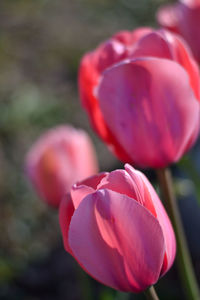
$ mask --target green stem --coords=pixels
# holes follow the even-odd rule
[[[179,275],[182,281],[183,286],[189,300],[200,300],[200,295],[197,282],[195,276],[188,248],[184,232],[180,216],[174,193],[171,173],[169,169],[165,168],[166,169],[158,169],[156,170],[160,186],[166,205],[168,212],[172,222],[176,237],[177,247],[177,259]]]
[[[159,300],[159,299],[153,286],[152,286],[145,291],[144,292],[145,295],[148,300]]]

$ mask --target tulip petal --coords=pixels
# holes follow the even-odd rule
[[[143,181],[146,188],[149,192],[149,197],[151,197],[155,210],[156,210],[157,218],[162,229],[164,237],[165,242],[166,254],[166,259],[164,262],[161,273],[163,275],[169,270],[172,265],[173,264],[176,252],[176,242],[174,232],[169,218],[164,208],[153,187],[148,180],[145,175],[141,173],[141,176]]]
[[[187,45],[183,40],[177,36],[170,34],[172,33],[166,32],[166,36],[168,36],[168,43],[171,40],[172,45],[170,46],[173,48],[175,59],[179,64],[183,66],[188,73],[188,74],[190,78],[190,83],[193,90],[197,99],[200,101],[200,77],[199,70],[198,66],[196,62],[193,58],[193,56],[190,49]]]
[[[85,197],[75,212],[71,220],[69,231],[69,244],[74,256],[94,278],[107,285],[119,290],[139,292],[145,289],[150,285],[155,283],[159,277],[163,261],[165,249],[164,244],[164,240],[161,228],[157,220],[145,208],[129,197],[109,190],[98,190],[98,191]]]
[[[117,40],[113,39],[111,39],[105,42],[100,45],[95,53],[95,62],[96,66],[95,66],[99,73],[100,74],[101,73],[107,68],[125,58],[126,54],[126,50],[127,52],[125,45]]]
[[[82,58],[79,70],[79,87],[80,99],[82,100],[82,104],[88,113],[90,117],[90,121],[93,127],[102,138],[106,138],[107,134],[106,124],[105,123],[102,117],[101,111],[100,111],[96,97],[93,94],[93,88],[97,85],[99,77],[99,73],[98,70],[96,70],[94,62],[93,62],[95,54],[92,52],[87,54]]]
[[[157,218],[156,210],[155,209],[154,204],[148,190],[147,189],[144,183],[142,176],[141,177],[142,173],[141,172],[135,169],[130,165],[129,164],[125,164],[125,169],[126,171],[129,175],[131,179],[135,186],[135,190],[137,190],[137,198],[135,198],[137,202],[138,202],[143,206],[149,211],[153,214],[153,216]]]
[[[107,129],[101,114],[98,104],[98,102],[94,94],[94,91],[99,79],[101,73],[108,67],[124,58],[126,54],[126,50],[124,45],[117,40],[111,39],[106,42],[101,44],[96,50],[87,54],[82,58],[79,71],[79,84],[80,96],[82,103],[85,108],[89,113],[91,120],[92,125],[99,135],[105,139],[107,138]]]
[[[124,194],[134,199],[140,198],[140,194],[138,192],[137,188],[128,173],[124,170],[116,170],[111,172],[108,175],[102,179],[98,186],[98,189],[108,189],[112,190],[121,194]]]
[[[59,207],[59,221],[63,238],[63,241],[65,250],[71,254],[72,254],[71,250],[68,243],[68,233],[69,227],[73,213],[74,213],[74,206],[71,198],[69,194],[67,194],[62,200]]]
[[[193,58],[192,54],[187,44],[176,35],[169,32],[165,30],[158,30],[148,34],[144,38],[140,39],[133,49],[131,56],[133,58],[149,56],[160,58],[165,58],[176,61],[181,65],[182,65],[189,75],[190,79],[191,86],[195,93],[195,95],[200,102],[200,89],[199,70],[197,65]]]
[[[111,172],[105,177],[102,180],[98,186],[98,189],[109,189],[119,193],[124,194],[132,198],[139,203],[144,206],[156,217],[156,213],[151,199],[150,197],[146,197],[144,184],[140,176],[139,177],[140,172],[134,169],[129,165],[127,164],[133,171],[130,175],[126,169],[124,170],[116,170],[112,172]]]
[[[130,175],[137,184],[138,182],[138,189],[139,191],[143,191],[143,200],[144,198],[143,204],[148,210],[152,212],[159,222],[162,229],[165,242],[166,254],[165,260],[162,269],[161,273],[163,274],[166,273],[173,263],[174,261],[176,250],[176,244],[174,232],[169,218],[167,215],[165,210],[152,185],[151,184],[143,173],[137,170],[136,170],[128,164],[126,164],[125,169]],[[152,208],[153,205],[153,210]]]
[[[131,58],[150,56],[159,58],[163,58],[172,59],[173,52],[172,54],[169,43],[167,42],[159,31],[155,31],[146,35],[141,39],[138,42],[133,49],[133,51],[131,55],[130,54]]]
[[[113,136],[106,124],[103,118],[99,105],[98,100],[94,94],[95,89],[98,83],[100,76],[100,72],[98,69],[98,65],[99,55],[103,56],[104,54],[100,52],[103,50],[101,45],[96,51],[88,53],[82,58],[79,71],[79,88],[80,96],[82,103],[88,114],[91,123],[94,129],[98,134],[109,146],[111,151],[124,158],[124,161],[129,162],[131,160],[127,153],[122,148],[118,143],[118,142]],[[115,59],[112,63],[115,63],[122,59],[122,55],[117,58],[117,55],[115,55]],[[107,67],[110,67],[111,63],[108,63]]]
[[[108,172],[103,172],[96,175],[92,176],[84,180],[73,185],[71,189],[71,195],[72,199],[75,209],[77,208],[82,200],[86,195],[94,192],[97,188],[99,184],[104,177],[107,177]]]
[[[119,41],[123,44],[127,46],[131,47],[141,38],[147,34],[151,32],[152,32],[152,28],[148,27],[141,27],[132,31],[125,31],[127,30],[121,31],[112,36],[112,38]]]
[[[133,163],[140,166],[157,167],[163,167],[178,160],[182,156],[186,150],[185,148],[199,124],[199,104],[196,99],[191,88],[188,75],[184,69],[175,62],[166,59],[150,58],[141,58],[136,60],[127,60],[105,71],[100,82],[98,90],[98,96],[102,113],[107,124],[113,134],[117,137],[118,141],[132,159]]]

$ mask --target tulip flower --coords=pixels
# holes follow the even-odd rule
[[[147,167],[158,168],[165,167],[174,162],[178,161],[182,156],[194,143],[199,133],[200,99],[200,85],[198,68],[189,49],[182,39],[168,31],[160,30],[155,31],[148,29],[143,29],[132,42],[127,45],[125,32],[118,34],[92,52],[85,55],[81,63],[79,76],[80,88],[80,95],[95,130],[117,157],[121,160],[143,168]]]
[[[26,168],[28,176],[41,197],[49,204],[55,207],[57,207],[65,193],[69,191],[71,187],[76,181],[81,180],[96,173],[98,170],[96,156],[91,142],[88,135],[83,130],[79,130],[67,125],[54,128],[43,134],[30,150],[26,158]]]
[[[174,260],[176,250],[176,246],[174,234],[170,221],[154,189],[146,177],[140,172],[136,170],[127,163],[124,170],[116,170],[110,173],[101,173],[73,185],[71,192],[61,203],[59,213],[60,224],[65,248],[78,262],[85,271],[102,283],[115,289],[127,292],[140,292],[152,285],[169,270]]]
[[[92,126],[99,136],[106,142],[110,145],[113,144],[117,145],[114,151],[118,153],[119,151],[121,156],[127,157],[127,155],[120,146],[114,136],[113,136],[103,118],[101,111],[99,107],[98,100],[94,94],[95,88],[103,71],[114,64],[119,62],[127,57],[128,57],[134,43],[141,37],[147,33],[153,31],[149,28],[144,27],[139,29],[132,32],[126,31],[121,31],[116,34],[109,40],[103,43],[95,50],[91,52],[85,54],[81,61],[79,72],[79,91],[81,100],[83,106],[87,112]]]
[[[200,30],[199,32],[200,24],[200,0],[181,0],[175,4],[167,5],[163,5],[158,11],[157,15],[157,19],[160,25],[169,30],[175,32],[179,34],[187,41],[191,48],[196,59],[200,64]]]

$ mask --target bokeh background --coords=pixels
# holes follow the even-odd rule
[[[87,130],[92,138],[96,148],[101,170],[110,170],[122,166],[108,151],[102,143],[91,130],[86,116],[80,105],[77,87],[77,72],[80,59],[85,52],[97,46],[102,40],[107,38],[117,31],[123,29],[132,29],[138,26],[156,26],[154,15],[157,9],[165,1],[159,0],[5,0],[0,0],[0,300],[7,300],[54,300],[81,300],[105,300],[144,299],[142,295],[130,295],[118,294],[111,289],[105,287],[91,279],[83,272],[69,255],[64,251],[59,228],[57,211],[50,208],[38,198],[27,179],[24,170],[24,158],[31,145],[41,133],[47,129],[60,124],[69,123]],[[174,182],[197,276],[200,278],[200,145],[199,141],[194,148],[173,170],[175,178]],[[177,278],[176,266],[157,284],[157,290],[161,299],[185,299]],[[155,179],[154,174],[148,170],[148,175],[154,183]]]

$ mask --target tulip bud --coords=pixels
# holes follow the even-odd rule
[[[102,283],[115,289],[127,292],[139,292],[156,283],[158,279],[168,271],[174,260],[176,249],[175,236],[169,219],[155,191],[146,177],[126,163],[125,170],[116,170],[110,173],[101,173],[76,184],[72,187],[71,192],[62,200],[59,211],[60,224],[65,248],[78,262],[86,272]]]
[[[96,173],[98,169],[95,153],[91,142],[86,132],[74,128],[70,126],[59,126],[50,130],[42,135],[31,148],[26,158],[26,168],[28,176],[32,182],[38,193],[48,204],[57,207],[59,204],[63,196],[69,191],[71,187],[77,180],[81,180]]]
[[[163,30],[154,31],[149,29],[147,33],[144,28],[131,45],[124,44],[123,37],[124,33],[116,35],[110,40],[115,51],[115,58],[119,52],[119,42],[123,45],[125,50],[115,60],[115,64],[111,58],[114,54],[106,56],[107,52],[102,45],[94,51],[85,55],[82,61],[79,74],[80,90],[80,95],[95,130],[117,157],[124,162],[129,162],[143,168],[148,167],[157,168],[164,167],[179,160],[185,152],[191,148],[195,141],[199,132],[200,112],[200,91],[199,70],[189,50],[182,40],[175,35]],[[97,67],[100,57],[109,57],[110,66],[107,61],[107,67],[103,71]]]

